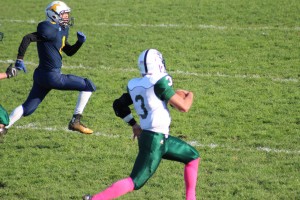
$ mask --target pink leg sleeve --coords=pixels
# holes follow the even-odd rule
[[[186,189],[186,200],[196,200],[196,188],[198,171],[198,167],[200,159],[201,158],[199,158],[192,161],[185,165],[184,172],[184,177]]]
[[[128,178],[122,179],[114,183],[109,187],[103,191],[93,196],[92,200],[109,200],[114,199],[123,195],[134,190],[134,184],[131,178],[129,176]]]

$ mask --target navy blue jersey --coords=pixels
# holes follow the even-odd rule
[[[49,92],[53,89],[64,90],[87,91],[93,92],[97,89],[93,82],[86,78],[81,77],[69,74],[66,75],[61,73],[62,61],[62,51],[68,56],[72,56],[79,50],[83,43],[78,41],[75,44],[71,45],[67,41],[69,29],[68,27],[63,28],[58,24],[48,21],[43,21],[37,25],[37,32],[30,33],[24,36],[18,50],[18,59],[23,59],[26,51],[31,42],[36,42],[39,58],[39,66],[35,69],[33,77],[34,81],[30,92],[26,100],[22,105],[24,110],[23,116],[27,116],[33,113]]]
[[[62,50],[66,43],[68,37],[69,27],[63,28],[58,24],[54,23],[52,23],[49,21],[44,21],[40,23],[39,22],[37,29],[37,36],[43,41],[37,41],[37,47],[39,58],[39,64],[38,68],[48,71],[60,71],[62,64]]]

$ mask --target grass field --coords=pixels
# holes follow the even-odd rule
[[[83,135],[67,130],[67,125],[73,113],[78,93],[74,92],[51,91],[33,115],[20,119],[0,142],[0,200],[36,200],[81,199],[82,194],[99,192],[113,182],[129,175],[137,152],[137,141],[131,141],[131,129],[120,119],[115,116],[112,107],[112,101],[124,92],[128,79],[139,75],[137,68],[137,57],[145,48],[157,48],[163,53],[169,73],[173,76],[175,88],[184,88],[195,92],[195,98],[193,106],[189,113],[181,113],[171,110],[173,122],[171,129],[171,135],[182,137],[196,147],[201,154],[202,160],[199,170],[197,190],[198,199],[222,199],[226,200],[239,199],[280,199],[293,200],[300,199],[300,39],[300,4],[298,0],[267,0],[263,1],[229,0],[174,0],[154,1],[126,0],[97,1],[85,0],[79,1],[69,0],[65,1],[72,9],[72,14],[75,18],[75,26],[70,29],[69,41],[72,45],[76,40],[76,31],[83,31],[88,39],[81,49],[72,57],[63,56],[63,72],[90,78],[97,85],[97,90],[92,96],[84,112],[84,122],[96,132],[92,135]],[[0,32],[4,32],[5,38],[0,44],[0,72],[4,72],[7,66],[16,59],[18,47],[24,35],[35,31],[38,22],[45,19],[44,10],[49,2],[28,0],[3,0],[0,9]],[[120,198],[126,200],[184,199],[183,164],[163,161],[156,173],[143,188]],[[0,81],[0,103],[10,112],[25,101],[32,84],[32,74],[38,63],[35,43],[30,45],[24,59],[29,73],[20,73],[16,78]]]

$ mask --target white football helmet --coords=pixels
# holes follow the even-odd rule
[[[64,19],[60,16],[64,13],[70,13],[71,11],[70,7],[67,6],[64,2],[60,1],[53,1],[46,7],[45,12],[47,20],[55,22],[62,26],[68,26],[70,21],[70,17]]]
[[[138,60],[138,65],[140,72],[142,76],[145,75],[149,74],[164,73],[166,72],[165,62],[162,55],[158,50],[154,49],[147,49],[140,54]]]

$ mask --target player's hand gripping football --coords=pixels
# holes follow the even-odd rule
[[[78,41],[81,43],[84,43],[86,41],[86,37],[83,33],[78,31],[77,34]]]

